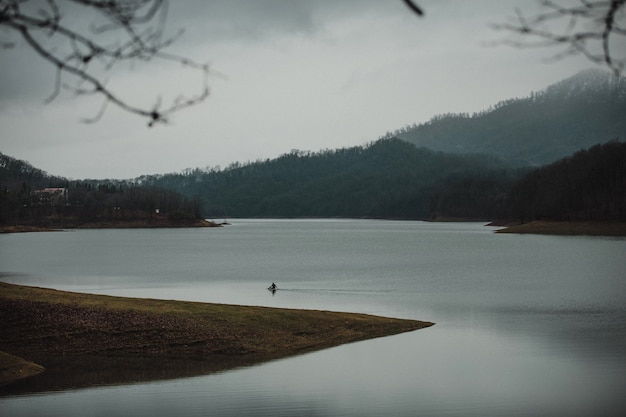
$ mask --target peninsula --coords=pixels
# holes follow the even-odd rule
[[[363,314],[215,304],[165,300],[128,298],[78,293],[0,283],[0,392],[20,389],[19,377],[36,374],[38,391],[73,388],[98,384],[112,384],[195,375],[249,365],[357,341],[421,329],[434,324],[429,322],[381,317]]]

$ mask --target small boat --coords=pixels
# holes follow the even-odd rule
[[[270,291],[274,292],[279,289],[278,288],[276,285],[275,285],[273,285],[267,288]]]

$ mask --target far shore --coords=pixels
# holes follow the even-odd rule
[[[21,233],[44,232],[50,232],[61,231],[64,229],[57,229],[59,228],[37,226],[23,225],[0,225],[0,233]]]
[[[505,228],[496,231],[496,233],[533,234],[560,235],[568,235],[607,236],[622,237],[626,236],[626,222],[600,222],[596,221],[592,222],[572,221],[573,222],[541,221],[534,221],[528,223],[509,225],[503,225]]]
[[[10,284],[0,282],[0,393],[31,392],[68,389],[104,384],[114,384],[197,375],[240,367],[357,341],[412,331],[432,326],[431,322],[381,317],[363,314],[308,310],[285,309],[149,299],[127,298],[68,292]]]
[[[221,227],[224,223],[217,223],[212,221],[201,219],[190,221],[170,221],[165,218],[155,218],[151,219],[121,220],[105,220],[82,222],[68,220],[63,222],[59,221],[49,222],[37,224],[11,225],[0,225],[0,233],[18,233],[41,232],[59,231],[75,229],[129,229],[133,228],[137,229],[142,228],[185,228],[208,227]]]
[[[435,223],[474,222],[484,223],[488,226],[496,226],[503,227],[495,232],[498,233],[535,234],[564,235],[612,236],[621,237],[626,236],[626,222],[576,221],[534,221],[520,224],[502,220],[489,222],[489,220],[470,218],[453,218],[439,217],[427,221]],[[185,228],[208,227],[220,227],[231,224],[225,221],[221,223],[200,219],[190,222],[172,222],[160,217],[160,219],[126,220],[108,220],[78,223],[74,222],[68,222],[64,224],[40,225],[0,225],[0,234],[5,233],[47,232],[77,229],[104,229],[157,228]],[[407,219],[384,219],[401,221]]]

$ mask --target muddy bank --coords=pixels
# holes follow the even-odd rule
[[[86,222],[69,219],[57,219],[53,221],[44,222],[36,224],[12,225],[0,225],[0,233],[14,233],[35,232],[60,231],[70,229],[118,229],[141,228],[186,228],[209,227],[222,227],[224,224],[201,219],[190,221],[173,221],[161,216],[162,217],[128,220],[105,220]]]
[[[0,350],[46,368],[45,372],[29,379],[23,390],[67,389],[98,384],[121,383],[186,376],[233,368],[335,346],[346,343],[421,329],[434,323],[389,318],[360,314],[330,312],[145,299],[138,299],[74,293],[0,283]],[[19,382],[0,388],[0,392],[14,391]]]
[[[0,388],[3,386],[19,380],[25,378],[39,374],[45,370],[42,366],[15,356],[8,354],[4,352],[0,352]]]
[[[560,235],[577,235],[600,236],[626,236],[626,222],[565,222],[543,221],[534,221],[528,223],[511,225],[503,229],[498,230],[497,233],[539,234]]]

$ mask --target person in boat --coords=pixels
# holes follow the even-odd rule
[[[269,288],[272,290],[276,290],[277,288],[276,284],[273,282],[272,282],[271,286]]]

